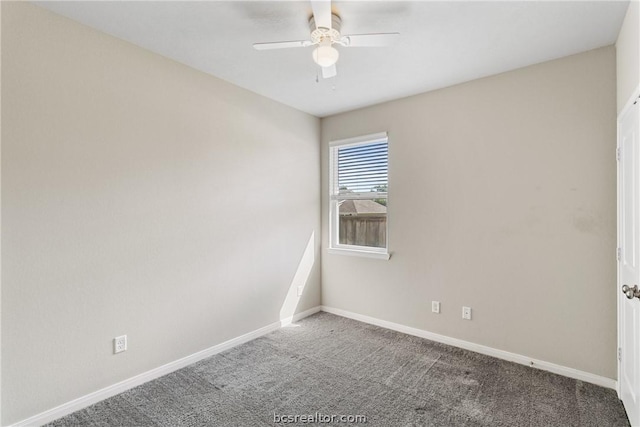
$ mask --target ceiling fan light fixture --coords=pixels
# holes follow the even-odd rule
[[[319,66],[324,67],[329,67],[335,64],[339,57],[339,51],[336,49],[330,44],[321,44],[313,50],[312,55],[314,60]]]

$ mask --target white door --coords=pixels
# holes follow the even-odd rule
[[[619,234],[618,238],[619,256],[618,291],[618,327],[619,349],[619,389],[621,398],[632,426],[640,426],[640,192],[640,149],[639,145],[640,121],[640,102],[636,96],[636,104],[629,103],[618,119],[618,224]]]

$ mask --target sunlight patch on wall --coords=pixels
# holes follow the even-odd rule
[[[290,286],[280,311],[280,320],[282,327],[291,324],[292,319],[310,276],[314,264],[315,256],[315,232],[312,232]]]

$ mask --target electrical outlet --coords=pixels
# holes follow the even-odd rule
[[[471,320],[471,313],[472,309],[469,307],[464,307],[463,305],[462,310],[462,318],[466,320]]]
[[[114,354],[115,354],[126,351],[127,349],[127,337],[128,336],[125,335],[114,338]]]
[[[436,301],[432,301],[432,312],[435,313],[440,313],[440,302]]]
[[[297,289],[297,296],[300,297],[303,295],[303,291],[304,287],[302,286],[298,286]]]

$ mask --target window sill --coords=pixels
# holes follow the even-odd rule
[[[362,250],[351,249],[335,248],[328,248],[328,253],[333,254],[353,256],[363,257],[370,258],[378,259],[389,260],[391,255],[390,253],[381,252],[377,252]]]

